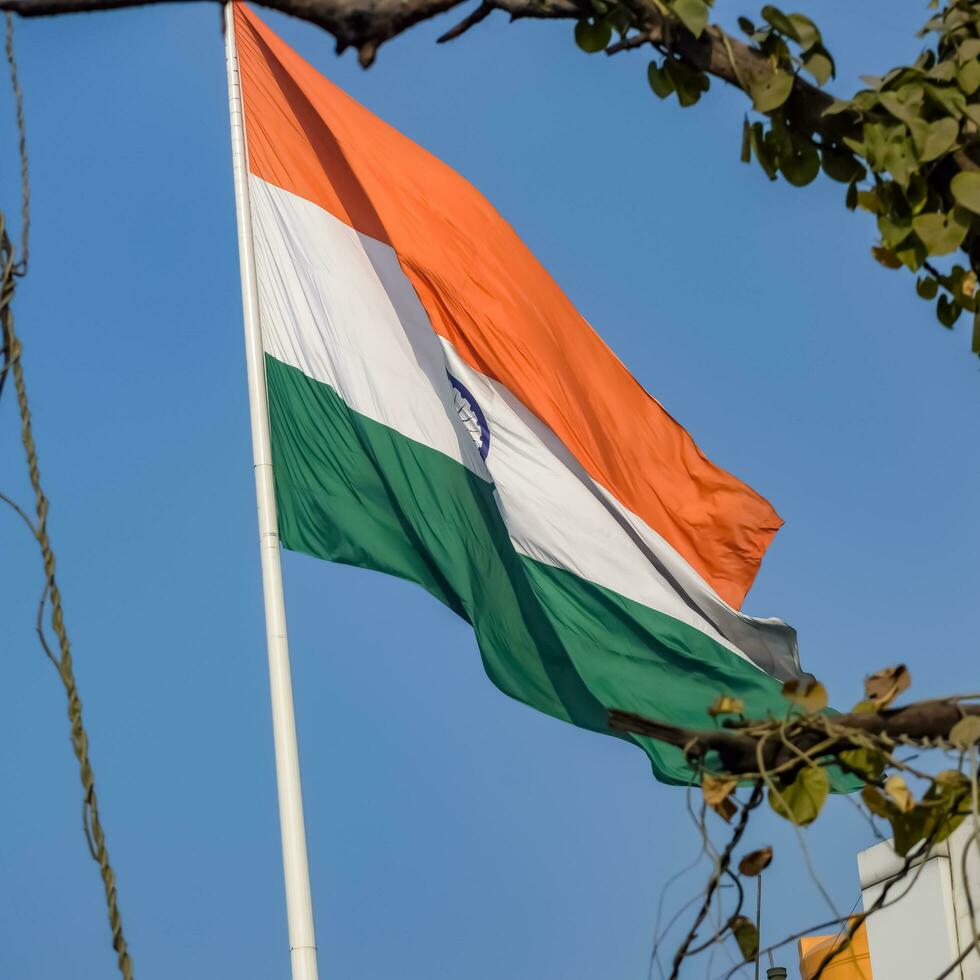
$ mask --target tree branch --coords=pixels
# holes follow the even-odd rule
[[[329,32],[335,38],[338,53],[353,46],[365,68],[372,63],[379,46],[415,25],[463,5],[463,0],[258,0],[260,5],[300,18]],[[639,32],[611,48],[611,54],[647,43],[741,90],[749,80],[768,76],[773,70],[767,58],[715,26],[708,27],[698,39],[667,17],[652,0],[623,0]],[[455,39],[498,9],[508,14],[512,20],[523,18],[577,20],[593,12],[587,0],[483,0],[469,15],[439,38],[440,43]],[[854,127],[854,121],[845,114],[823,116],[834,99],[826,93],[798,76],[787,107],[798,129],[835,143]],[[164,0],[0,0],[0,9],[28,17],[108,10],[159,3]]]
[[[689,756],[701,758],[713,751],[718,753],[725,771],[734,775],[758,773],[758,736],[748,730],[749,725],[762,728],[758,722],[717,729],[691,729],[674,726],[632,713],[613,709],[609,713],[610,726],[614,729],[653,738],[683,749]],[[980,705],[968,705],[946,700],[928,700],[897,708],[883,709],[875,712],[842,714],[829,719],[833,730],[847,730],[897,743],[907,741],[926,744],[947,740],[954,725],[965,715],[980,715]],[[787,731],[787,743],[770,737],[763,743],[763,760],[767,770],[774,770],[798,757],[795,751],[804,753],[828,741],[828,729],[800,718],[798,723]],[[844,733],[827,744],[824,754],[832,756],[855,746],[854,741]]]

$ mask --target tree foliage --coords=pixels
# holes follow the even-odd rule
[[[942,7],[932,0],[933,13],[920,32],[926,46],[910,64],[897,66],[881,77],[863,77],[866,87],[847,98],[836,98],[822,110],[818,126],[805,99],[793,100],[803,78],[821,90],[835,78],[835,62],[816,23],[802,13],[786,13],[771,4],[762,7],[758,22],[740,16],[738,22],[755,60],[740,67],[728,38],[720,32],[737,85],[748,95],[752,105],[744,120],[741,151],[743,162],[755,160],[771,181],[782,178],[796,187],[806,186],[821,174],[845,185],[846,207],[875,215],[879,240],[871,249],[877,261],[891,269],[905,269],[917,275],[916,292],[934,305],[941,325],[951,329],[965,310],[974,315],[972,350],[980,355],[980,318],[976,291],[980,240],[980,4],[972,0],[953,0]],[[657,44],[661,54],[647,66],[650,89],[661,99],[675,97],[681,106],[693,106],[709,88],[709,69],[698,69],[669,36]],[[585,51],[609,50],[614,29],[628,43],[634,20],[623,5],[592,0],[597,14],[578,22],[575,38]],[[712,0],[655,0],[671,23],[697,40],[707,31]],[[933,260],[956,255],[940,269]]]
[[[800,829],[818,821],[834,786],[849,793],[880,841],[890,837],[894,851],[903,861],[901,873],[863,914],[832,920],[843,927],[845,941],[832,947],[820,971],[845,949],[863,920],[888,904],[895,884],[918,872],[931,849],[954,833],[969,816],[978,817],[977,751],[980,744],[980,695],[894,705],[912,682],[907,668],[900,666],[876,672],[865,680],[865,697],[846,715],[830,712],[825,687],[816,681],[785,684],[786,712],[762,719],[746,718],[740,700],[721,693],[705,714],[716,723],[702,730],[683,729],[625,712],[611,711],[612,726],[681,747],[696,773],[700,808],[692,808],[704,841],[712,836],[706,816],[711,812],[730,828],[724,845],[711,847],[712,869],[694,922],[673,957],[671,978],[676,978],[684,962],[717,944],[733,940],[745,962],[754,962],[761,954],[757,926],[743,912],[747,880],[762,874],[774,857],[772,847],[757,848],[735,862],[737,847],[758,806],[767,798],[771,811]],[[723,911],[719,893],[724,879],[734,883],[737,893],[736,906]],[[980,847],[980,820],[973,819],[973,844]],[[705,922],[719,923],[704,936]]]
[[[742,37],[731,35],[712,22],[715,0],[483,0],[439,41],[451,41],[500,10],[513,19],[573,20],[575,42],[584,52],[614,54],[646,47],[655,51],[645,73],[653,94],[691,108],[707,94],[713,77],[742,90],[748,96],[741,143],[741,160],[757,162],[769,179],[803,187],[822,175],[844,185],[843,201],[850,210],[869,212],[876,219],[878,238],[870,250],[884,267],[913,273],[917,295],[932,304],[941,325],[951,329],[965,312],[973,315],[972,350],[980,355],[980,300],[976,291],[980,266],[980,0],[932,0],[910,60],[878,77],[863,77],[865,87],[849,96],[832,96],[827,88],[837,80],[832,46],[811,17],[767,4],[751,17],[737,18]],[[464,0],[260,0],[261,4],[303,18],[335,35],[338,51],[353,45],[365,67],[373,62],[379,46],[415,24],[463,6]],[[160,0],[0,0],[0,8],[27,16],[110,9],[156,2]]]

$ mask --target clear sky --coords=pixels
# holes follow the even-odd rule
[[[286,977],[288,972],[248,428],[222,39],[215,5],[179,5],[17,24],[32,157],[33,265],[16,302],[62,586],[122,909],[140,980]],[[691,431],[707,453],[770,498],[785,520],[745,608],[798,626],[804,661],[844,707],[857,700],[865,672],[904,660],[920,696],[977,689],[980,361],[969,355],[969,326],[945,332],[905,277],[873,263],[871,220],[845,211],[842,186],[823,181],[799,191],[738,163],[742,99],[716,88],[691,111],[659,103],[645,86],[646,56],[588,57],[573,46],[570,25],[488,23],[446,48],[432,42],[449,21],[421,27],[384,48],[367,74],[317,29],[268,13],[270,25],[352,95],[466,175],[496,204],[643,384]],[[416,586],[287,553],[284,565],[321,966],[325,980],[644,980],[660,891],[698,852],[682,790],[655,784],[640,750],[566,726],[507,699],[485,679],[469,628]],[[114,970],[97,869],[87,855],[80,827],[80,792],[60,684],[32,635],[41,568],[22,524],[0,511],[0,977],[22,980],[109,978]],[[841,89],[915,55],[926,3],[825,0],[814,9],[841,70]],[[784,823],[764,813],[746,843],[777,848],[766,882],[764,939],[828,916]],[[854,852],[871,841],[846,800],[832,800],[827,818],[804,835],[832,898],[845,913],[858,897]],[[11,399],[0,405],[0,489],[29,501]],[[10,98],[1,85],[0,203],[10,215],[19,207]],[[671,886],[668,908],[696,894],[704,869]],[[757,12],[723,1],[722,16]],[[716,976],[717,960],[684,975]]]

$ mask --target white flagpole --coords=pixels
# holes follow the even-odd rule
[[[248,185],[247,152],[232,2],[225,3],[226,54],[231,136],[243,306],[245,342],[264,603],[283,862],[291,962],[293,980],[318,980],[317,960],[290,669],[271,452],[264,359],[255,270]]]

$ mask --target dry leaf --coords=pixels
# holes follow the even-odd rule
[[[909,813],[915,806],[915,800],[904,779],[899,775],[893,775],[887,778],[884,785],[885,792],[903,813]]]
[[[734,777],[717,777],[706,773],[702,779],[702,790],[705,801],[708,805],[713,806],[720,802],[730,795],[737,786],[738,780]]]
[[[822,684],[815,680],[794,680],[786,681],[782,689],[783,696],[800,707],[808,714],[815,714],[825,709],[828,704],[827,692]]]
[[[726,797],[721,803],[711,808],[728,824],[737,811],[736,805],[731,797]]]
[[[980,716],[970,715],[959,720],[952,728],[949,735],[949,741],[958,748],[967,749],[972,745],[980,741]]]
[[[735,790],[738,784],[737,778],[727,777],[717,777],[705,774],[702,779],[702,790],[705,803],[728,822],[737,809],[731,797],[731,793]]]
[[[768,846],[752,852],[744,856],[739,864],[739,872],[743,875],[751,877],[759,875],[764,870],[768,867],[772,860],[773,852],[772,848]]]
[[[880,707],[887,706],[899,694],[911,685],[911,677],[909,671],[903,664],[881,670],[865,679],[865,694],[867,698],[872,700]]]
[[[708,714],[715,717],[721,714],[731,713],[732,714],[743,714],[745,706],[743,700],[727,695],[719,695],[708,709]]]

